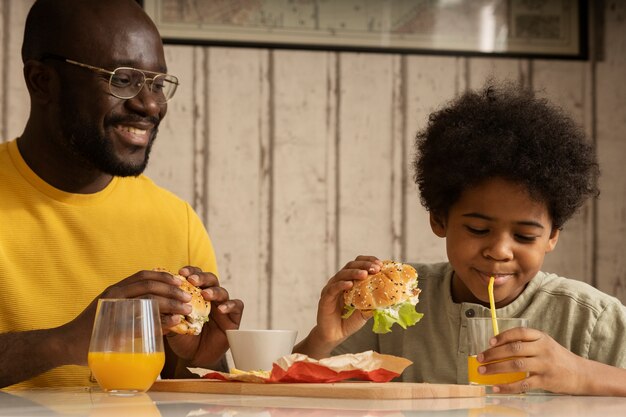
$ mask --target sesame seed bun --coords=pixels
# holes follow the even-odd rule
[[[211,310],[211,303],[205,300],[204,299],[201,293],[201,289],[193,285],[184,277],[180,275],[172,273],[166,270],[159,268],[154,269],[160,272],[166,272],[181,279],[182,281],[180,288],[193,296],[189,303],[192,308],[191,314],[184,316],[181,315],[181,322],[169,330],[179,334],[190,335],[198,335],[201,333],[204,323],[209,322],[209,314]]]
[[[369,276],[366,279],[354,281],[354,285],[351,289],[344,292],[344,300],[345,304],[359,310],[365,311],[388,307],[413,299],[417,302],[417,298],[420,292],[416,284],[418,275],[416,271],[412,266],[388,260],[385,260],[380,272]]]

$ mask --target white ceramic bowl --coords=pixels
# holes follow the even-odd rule
[[[273,362],[282,357],[291,354],[297,335],[297,330],[250,330],[240,329],[238,330],[226,330],[226,334],[229,342],[234,364],[237,369],[245,371],[262,370],[271,370]]]

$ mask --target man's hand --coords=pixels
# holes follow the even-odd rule
[[[108,287],[89,304],[82,313],[73,320],[57,329],[60,337],[67,342],[67,359],[66,363],[82,365],[87,365],[87,355],[98,299],[103,298],[152,298],[158,301],[163,327],[168,328],[172,326],[174,321],[173,315],[186,314],[190,312],[190,306],[186,303],[192,298],[189,294],[179,288],[180,279],[163,272],[144,270],[136,273]]]
[[[174,353],[194,366],[207,366],[216,362],[228,349],[228,342],[226,337],[225,330],[239,328],[244,306],[241,300],[230,300],[228,291],[219,285],[217,277],[211,273],[205,272],[198,268],[190,266],[180,269],[179,274],[187,278],[190,283],[202,289],[203,298],[212,303],[210,316],[210,320],[205,324],[200,335],[196,336],[180,335],[165,330],[174,326],[180,321],[180,314],[189,314],[190,306],[186,304],[184,313],[179,313],[174,307],[171,312],[176,315],[165,315],[163,319],[164,331],[167,335],[167,340]]]
[[[181,316],[191,313],[191,307],[188,303],[191,299],[191,295],[180,288],[181,280],[167,272],[143,270],[107,288],[75,319],[59,328],[65,340],[71,341],[67,346],[70,363],[86,365],[88,347],[98,298],[152,298],[158,301],[164,334],[170,335],[169,329],[179,323]],[[228,348],[224,329],[238,328],[244,304],[239,300],[229,300],[228,292],[220,286],[216,277],[212,273],[202,272],[199,268],[187,266],[179,271],[180,275],[188,278],[191,283],[203,289],[202,293],[205,299],[212,302],[211,319],[204,327],[203,332],[200,336],[184,336],[178,335],[166,338],[175,354],[198,365],[212,363],[219,359]]]

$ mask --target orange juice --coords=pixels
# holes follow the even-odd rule
[[[527,372],[517,372],[486,375],[478,373],[478,366],[485,365],[478,362],[476,355],[468,356],[468,379],[471,384],[488,385],[493,385],[506,384],[519,381],[527,377]],[[494,363],[493,361],[488,363]]]
[[[144,391],[148,390],[155,380],[164,366],[165,356],[164,352],[144,353],[122,352],[90,352],[88,355],[88,364],[94,376],[103,390],[108,391],[116,390],[119,391]]]

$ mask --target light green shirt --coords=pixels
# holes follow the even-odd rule
[[[404,330],[395,324],[390,333],[379,335],[373,333],[371,321],[337,348],[332,354],[354,353],[370,350],[407,358],[414,363],[404,371],[399,380],[410,382],[448,383],[467,384],[467,317],[490,317],[490,309],[478,304],[453,302],[451,295],[452,266],[448,263],[412,265],[418,270],[419,287],[422,291],[415,311],[425,314],[419,323]],[[582,357],[619,367],[626,368],[626,309],[617,298],[607,295],[585,283],[540,271],[515,301],[497,311],[498,317],[524,317],[529,319],[529,327],[543,331],[569,350]]]

